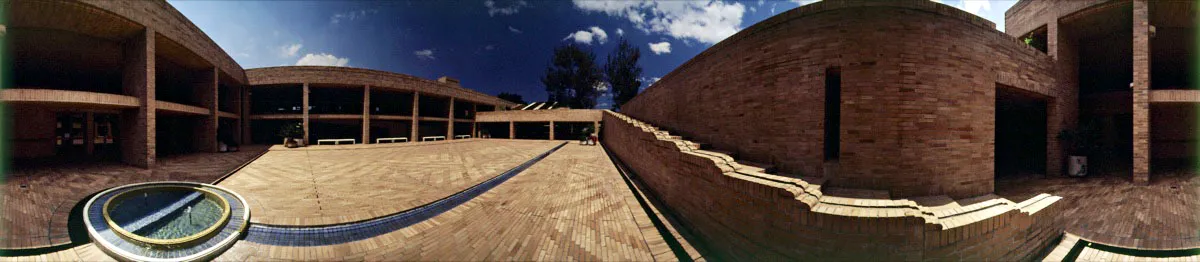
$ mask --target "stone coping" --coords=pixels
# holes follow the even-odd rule
[[[154,182],[133,184],[112,188],[98,194],[87,202],[84,208],[84,220],[89,236],[100,249],[114,258],[126,260],[147,261],[188,261],[209,259],[214,257],[228,248],[245,232],[250,216],[249,206],[241,196],[234,192],[218,186],[199,183],[170,181],[172,182]],[[226,210],[233,213],[228,218],[228,222],[220,226],[220,230],[213,235],[195,244],[167,249],[146,249],[143,244],[132,242],[118,235],[110,226],[104,214],[105,205],[99,203],[105,203],[122,192],[151,186],[186,186],[210,189],[218,196],[226,199],[229,205]]]
[[[820,184],[801,178],[788,177],[763,173],[761,168],[740,164],[727,154],[699,149],[699,144],[670,134],[651,125],[622,114],[611,111],[606,112],[639,128],[645,132],[652,133],[659,140],[673,143],[683,153],[698,156],[711,160],[726,175],[754,183],[776,188],[781,192],[790,192],[795,199],[806,204],[814,212],[840,216],[872,218],[917,217],[922,218],[928,224],[937,225],[943,230],[964,226],[1014,210],[1031,216],[1063,198],[1043,193],[1021,202],[1016,202],[991,194],[968,199],[937,206],[926,206],[909,199],[869,199],[829,196],[824,195]],[[959,206],[958,202],[971,203]]]

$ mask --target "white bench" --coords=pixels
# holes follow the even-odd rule
[[[408,138],[406,137],[395,137],[393,138],[378,138],[376,139],[376,143],[382,143],[386,141],[390,143],[395,143],[398,141],[404,142],[408,142]]]
[[[455,135],[454,138],[457,139],[462,139],[471,138],[471,135]]]
[[[422,141],[436,141],[440,139],[441,140],[445,140],[445,136],[424,136],[426,137],[422,137]]]
[[[320,145],[327,142],[331,143],[335,145],[341,144],[343,142],[347,142],[350,144],[354,144],[356,143],[355,139],[321,139],[317,140],[317,145]]]

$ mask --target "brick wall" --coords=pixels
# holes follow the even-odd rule
[[[680,140],[641,124],[610,113],[604,115],[603,144],[635,173],[634,177],[645,183],[649,192],[664,203],[675,216],[708,247],[706,257],[737,261],[817,260],[825,261],[850,260],[889,261],[894,260],[942,260],[995,261],[1030,260],[1037,257],[1061,232],[1062,226],[1054,223],[1052,218],[1061,214],[1061,205],[1054,202],[1062,198],[1045,195],[1017,203],[1002,199],[993,199],[953,210],[918,205],[908,200],[868,200],[825,196],[820,190],[821,186],[802,179],[787,178],[733,168],[727,156],[690,149],[688,141]],[[962,210],[979,210],[975,212],[959,214]]]
[[[511,110],[501,111],[479,112],[476,118],[476,122],[507,122],[511,121],[520,122],[547,122],[552,121],[575,122],[595,122],[601,120],[601,114],[602,110],[578,109],[555,109],[553,110]]]
[[[461,101],[500,106],[508,106],[513,104],[498,98],[461,87],[457,84],[440,83],[435,81],[402,74],[365,69],[340,67],[314,66],[286,66],[284,67],[276,67],[258,68],[247,70],[246,74],[251,85],[291,84],[304,83],[317,83],[362,86],[368,85],[377,90],[399,90],[420,92],[422,96],[434,95],[444,97],[454,97]]]
[[[669,74],[621,108],[627,114],[723,150],[733,151],[745,160],[776,165],[782,172],[811,176],[823,174],[824,82],[826,68],[837,67],[841,69],[840,167],[831,184],[838,186],[887,190],[897,197],[946,194],[959,199],[993,192],[995,87],[999,83],[1044,96],[1052,107],[1048,133],[1057,134],[1060,122],[1072,117],[1076,101],[1056,99],[1073,95],[1058,85],[1053,61],[1046,55],[994,29],[994,25],[952,7],[926,1],[821,1],[788,11],[746,29],[703,52]],[[1050,167],[1058,167],[1057,140],[1049,136]]]

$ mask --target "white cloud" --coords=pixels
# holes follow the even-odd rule
[[[797,4],[801,6],[817,2],[822,0],[789,0],[792,2]]]
[[[319,66],[348,66],[349,58],[340,58],[333,55],[324,53],[316,54],[309,53],[304,56],[297,61],[295,65],[300,66],[306,65]]]
[[[670,53],[671,51],[671,46],[669,42],[663,41],[665,42],[655,43],[650,43],[648,44],[650,49],[653,53],[658,55]]]
[[[979,16],[981,10],[986,11],[991,10],[991,3],[988,1],[973,1],[965,0],[960,2],[959,8],[966,11]]]
[[[563,40],[574,39],[575,42],[585,44],[591,44],[594,40],[600,44],[607,42],[608,37],[607,33],[599,27],[593,26],[588,29],[588,31],[581,30],[571,34],[567,35]]]
[[[642,82],[642,86],[639,88],[639,92],[643,91],[647,88],[651,86],[662,78],[659,77],[640,77],[638,80]]]
[[[624,33],[623,29],[619,28],[617,29],[616,30],[616,34],[619,36],[623,36],[624,34]]]
[[[430,49],[426,49],[422,50],[418,50],[413,52],[415,56],[422,60],[435,60],[436,58],[434,55],[434,50]]]
[[[573,0],[574,4],[577,8],[587,11],[601,12],[608,15],[626,18],[638,29],[648,33],[662,33],[681,40],[694,40],[705,43],[714,44],[739,31],[746,8],[740,3],[727,3],[721,0],[705,1],[686,1],[652,0],[638,1],[616,0],[603,1],[595,0]]]
[[[518,29],[511,26],[509,26],[508,29],[509,31],[514,33],[519,34],[523,33],[522,31]]]
[[[762,6],[765,2],[765,0],[758,0],[757,3],[758,6]]]
[[[495,1],[491,0],[488,0],[484,2],[485,7],[487,7],[489,16],[493,16],[497,14],[506,15],[512,15],[518,13],[522,7],[528,6],[527,2],[520,0],[513,2],[509,5],[504,7],[497,7]]]
[[[351,11],[343,13],[337,13],[330,17],[330,22],[333,24],[339,24],[342,20],[351,21],[363,18],[370,14],[374,14],[378,13],[378,10],[371,9],[373,10],[363,10]]]
[[[297,55],[299,50],[302,48],[302,45],[298,43],[294,44],[293,44],[282,46],[280,49],[280,56],[286,58],[288,58],[293,57]]]

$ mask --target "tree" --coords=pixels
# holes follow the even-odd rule
[[[607,60],[604,68],[606,79],[611,86],[609,89],[613,96],[613,109],[619,109],[621,105],[630,100],[637,94],[638,90],[642,83],[639,79],[642,73],[642,68],[637,64],[640,57],[640,49],[631,45],[624,39],[622,39],[615,50],[607,56]]]
[[[548,102],[559,102],[559,106],[566,106],[573,108],[589,109],[595,107],[597,94],[596,85],[602,81],[603,75],[595,60],[595,54],[584,50],[577,45],[571,43],[555,48],[551,63],[546,70],[546,74],[541,80],[545,86],[549,97]]]
[[[497,95],[498,98],[514,103],[519,104],[527,104],[527,103],[523,98],[521,95],[512,93],[502,92]]]

